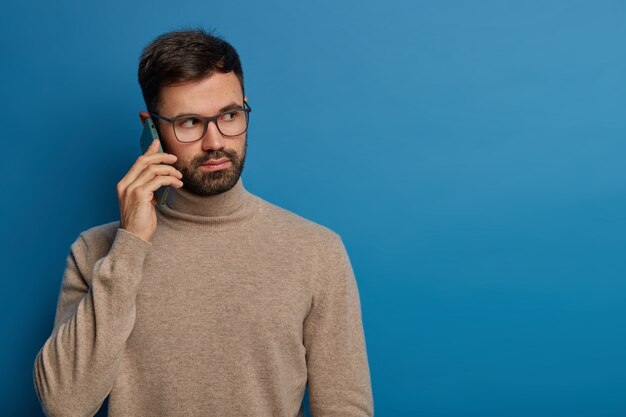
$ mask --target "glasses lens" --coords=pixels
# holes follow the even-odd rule
[[[236,136],[244,133],[247,127],[247,115],[245,111],[241,110],[234,110],[223,114],[219,117],[217,121],[219,130],[223,135],[232,136]]]
[[[175,133],[177,138],[182,142],[189,142],[194,141],[198,139],[202,136],[204,132],[204,128],[205,120],[198,117],[189,116],[191,117],[184,117],[186,118],[177,119],[174,124]]]
[[[203,118],[192,116],[175,120],[174,126],[175,134],[179,141],[184,142],[191,142],[201,139],[205,132],[205,126],[206,120]],[[220,132],[226,136],[237,136],[242,134],[246,131],[248,122],[247,112],[243,110],[233,110],[220,115],[217,120],[217,125]]]

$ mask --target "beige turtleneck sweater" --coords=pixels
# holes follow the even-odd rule
[[[48,416],[93,416],[109,395],[109,417],[203,416],[303,417],[303,393],[308,383],[310,408],[314,417],[373,416],[373,401],[357,285],[346,250],[338,233],[272,204],[246,191],[240,179],[236,186],[223,194],[207,197],[170,187],[166,206],[157,206],[157,228],[150,242],[119,227],[119,220],[82,231],[70,248],[59,296],[53,331],[34,361],[34,384],[43,408]]]

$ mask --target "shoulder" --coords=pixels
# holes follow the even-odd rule
[[[88,282],[90,280],[91,272],[93,266],[95,262],[107,255],[112,245],[119,227],[119,220],[91,227],[79,233],[79,234],[71,245],[68,256],[68,262],[73,262]]]
[[[96,259],[106,255],[110,249],[115,239],[119,226],[119,220],[94,226],[81,232],[73,245],[81,245],[89,252],[90,256],[95,256]]]
[[[81,234],[85,239],[91,239],[114,238],[116,234],[119,227],[119,220],[118,220],[98,225],[92,227],[81,232]]]
[[[313,245],[323,247],[334,246],[342,241],[340,235],[329,227],[304,217],[294,212],[258,197],[259,203],[259,209],[262,219],[270,229],[272,235],[280,237],[294,243],[305,241]]]

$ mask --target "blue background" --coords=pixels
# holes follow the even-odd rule
[[[2,266],[0,415],[41,415],[32,382],[33,358],[50,333],[68,247],[82,230],[119,218],[115,186],[138,156],[139,113],[144,107],[135,74],[141,48],[162,32],[186,26],[213,28],[239,50],[252,109],[244,184],[254,194],[337,231],[344,239],[359,285],[377,416],[586,416],[626,416],[626,259],[626,142],[626,3],[622,1],[376,1],[95,2],[13,2],[1,5],[2,159]]]

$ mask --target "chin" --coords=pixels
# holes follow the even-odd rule
[[[208,175],[205,171],[198,181],[189,181],[182,187],[193,194],[207,196],[220,194],[234,188],[240,177],[240,173],[218,171],[220,175]],[[215,172],[209,174],[215,174]]]

